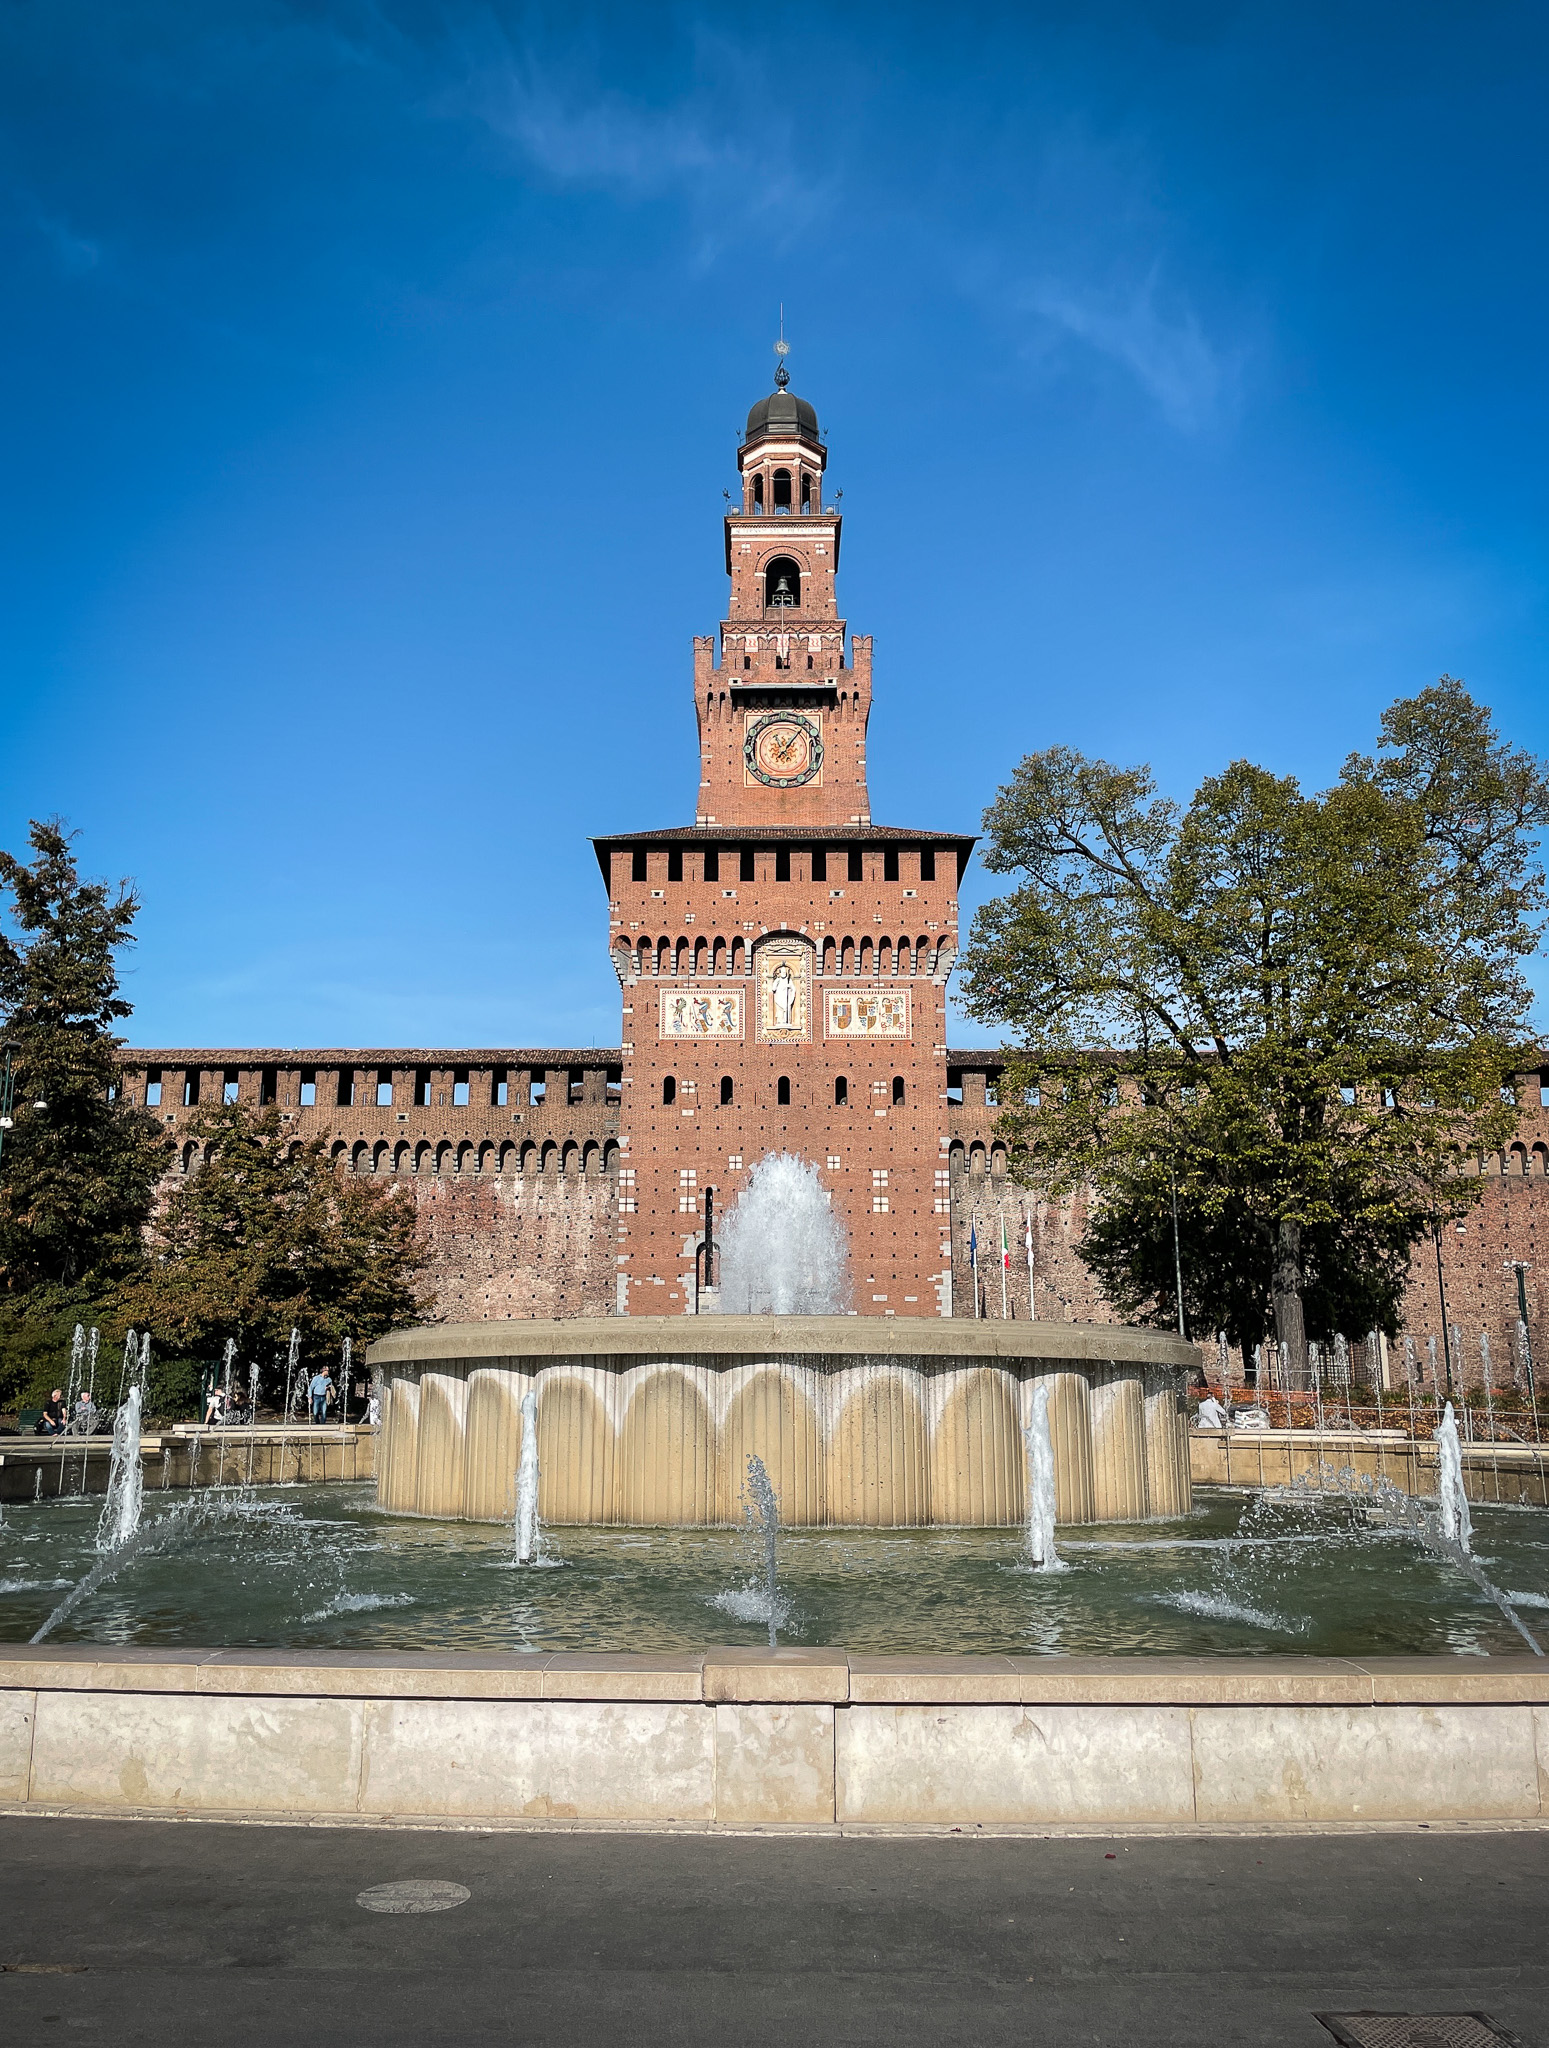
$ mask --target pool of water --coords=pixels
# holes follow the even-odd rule
[[[884,1652],[1067,1654],[1258,1653],[1498,1653],[1525,1647],[1505,1617],[1457,1570],[1384,1525],[1377,1510],[1335,1497],[1294,1498],[1218,1490],[1183,1521],[1060,1531],[1063,1572],[1028,1570],[1014,1531],[791,1531],[780,1536],[781,1640]],[[562,1529],[549,1533],[545,1565],[517,1567],[507,1529],[400,1519],[378,1512],[369,1485],[229,1490],[208,1519],[183,1523],[75,1610],[50,1640],[148,1645],[647,1651],[766,1641],[767,1623],[749,1546],[736,1530]],[[0,1525],[0,1639],[25,1642],[94,1562],[98,1500],[7,1507]],[[1476,1507],[1475,1555],[1549,1649],[1549,1512]],[[185,1497],[147,1500],[146,1524],[178,1513]]]

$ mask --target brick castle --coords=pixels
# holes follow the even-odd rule
[[[693,640],[693,689],[701,755],[694,824],[596,838],[623,1009],[616,1049],[142,1049],[126,1054],[126,1090],[160,1111],[173,1134],[195,1108],[224,1098],[272,1106],[298,1137],[325,1133],[348,1171],[396,1176],[412,1191],[431,1245],[438,1315],[450,1319],[692,1313],[705,1191],[724,1215],[760,1156],[789,1150],[816,1165],[849,1234],[854,1308],[872,1316],[1028,1315],[1028,1229],[1037,1315],[1050,1320],[1113,1320],[1074,1249],[1085,1227],[1085,1202],[1045,1205],[1010,1183],[996,1130],[999,1057],[947,1046],[947,989],[958,946],[958,890],[975,842],[970,835],[873,823],[865,745],[872,701],[872,639],[848,633],[837,607],[842,514],[823,497],[827,453],[813,406],[789,392],[782,362],[775,392],[752,407],[738,454],[742,502],[723,519],[729,598],[718,636]],[[1441,1243],[1450,1321],[1508,1359],[1515,1344],[1518,1293],[1507,1259],[1526,1259],[1535,1358],[1549,1357],[1537,1257],[1549,1248],[1549,1073],[1519,1076],[1520,1141],[1494,1162],[1484,1202]],[[1417,1337],[1441,1330],[1434,1259],[1418,1256],[1407,1323]],[[182,1142],[173,1171],[197,1170],[198,1146]],[[977,1303],[968,1253],[975,1228],[981,1251]]]

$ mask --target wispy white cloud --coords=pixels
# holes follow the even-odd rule
[[[704,260],[752,230],[785,238],[810,228],[834,203],[838,180],[832,154],[827,171],[809,169],[809,153],[799,149],[791,116],[762,102],[756,125],[736,116],[744,101],[751,50],[701,38],[694,85],[670,104],[656,105],[601,85],[579,55],[554,61],[502,39],[466,53],[463,77],[439,99],[442,113],[474,117],[520,154],[539,174],[559,185],[606,190],[633,201],[675,196],[687,206]]]
[[[1061,334],[1087,346],[1129,371],[1172,426],[1184,432],[1198,431],[1236,413],[1240,393],[1241,351],[1226,349],[1211,340],[1192,304],[1181,294],[1172,294],[1164,306],[1155,269],[1140,282],[1124,290],[1106,290],[1053,277],[1038,278],[1019,293],[1020,306]]]
[[[67,276],[82,276],[97,268],[103,258],[99,243],[77,233],[62,218],[40,211],[33,214],[34,227],[49,249],[58,269]]]

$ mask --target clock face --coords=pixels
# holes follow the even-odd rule
[[[774,787],[796,787],[814,780],[821,766],[823,751],[818,727],[800,714],[783,711],[765,714],[749,728],[745,742],[745,761],[749,774],[760,783]]]

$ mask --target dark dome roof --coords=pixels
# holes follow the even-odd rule
[[[749,442],[770,435],[795,435],[817,442],[821,439],[814,406],[782,388],[759,401],[748,412],[745,438]]]

